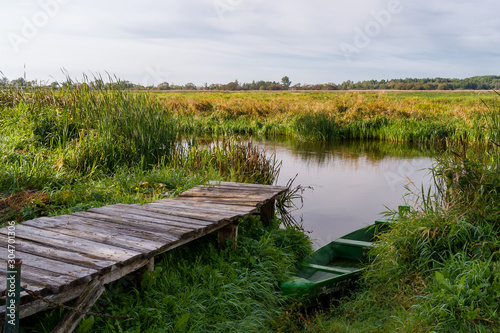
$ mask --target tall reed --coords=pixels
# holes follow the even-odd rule
[[[214,170],[219,174],[221,178],[229,181],[244,182],[267,184],[273,184],[278,178],[281,165],[276,159],[275,154],[267,155],[265,150],[260,148],[251,141],[244,142],[234,139],[223,138],[221,141],[216,140],[206,145],[195,144],[189,147],[179,145],[171,161],[171,165],[184,168],[190,170]]]

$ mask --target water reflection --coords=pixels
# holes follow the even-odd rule
[[[370,224],[389,208],[394,209],[399,205],[404,203],[403,198],[407,192],[404,186],[409,186],[416,191],[431,186],[431,178],[427,169],[433,165],[432,150],[423,146],[374,142],[326,143],[306,143],[294,141],[264,143],[269,152],[275,152],[277,159],[284,161],[277,184],[284,185],[298,173],[295,183],[315,188],[304,193],[304,207],[294,215],[303,216],[303,227],[308,230],[317,247],[362,226]],[[411,201],[415,199],[407,196],[406,200]]]

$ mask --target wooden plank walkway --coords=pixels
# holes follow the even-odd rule
[[[263,219],[268,219],[274,212],[274,200],[286,192],[286,187],[224,182],[195,187],[174,198],[165,199],[143,205],[135,204],[129,205],[117,204],[66,215],[39,218],[16,225],[16,258],[22,258],[21,285],[44,296],[48,299],[57,302],[66,302],[80,296],[90,282],[98,280],[104,285],[151,264],[152,257],[194,240],[212,232],[233,226],[239,219],[260,212]],[[34,299],[24,291],[21,297],[20,317],[22,318],[51,307],[47,303]],[[3,227],[0,231],[0,257],[7,260],[8,230]],[[6,286],[6,263],[0,266],[0,286]],[[0,316],[4,318],[5,306],[1,306]]]

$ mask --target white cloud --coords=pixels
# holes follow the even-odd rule
[[[81,77],[82,73],[107,71],[125,79],[140,83],[148,73],[148,68],[161,68],[167,75],[166,81],[180,83],[225,82],[236,79],[241,81],[260,80],[278,80],[285,74],[295,82],[321,82],[416,76],[423,77],[460,77],[493,73],[499,54],[500,24],[496,16],[500,9],[500,4],[492,0],[423,2],[399,0],[403,10],[390,16],[390,22],[374,29],[375,13],[388,10],[390,3],[398,0],[309,1],[287,0],[192,0],[106,1],[43,0],[28,3],[0,0],[0,51],[0,70],[10,78],[21,77],[25,63],[29,78],[48,79],[52,76],[61,78],[60,68],[65,67],[73,77]],[[62,1],[57,13],[32,36],[19,45],[19,52],[13,51],[11,34],[23,35],[23,28],[36,14],[44,11],[42,4]],[[340,48],[341,43],[354,44],[357,32],[371,28],[372,35],[368,43],[347,62]],[[227,4],[221,16],[215,4]]]

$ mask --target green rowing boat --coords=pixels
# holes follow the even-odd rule
[[[373,224],[357,230],[338,238],[315,251],[301,264],[296,276],[286,281],[282,282],[280,286],[282,294],[295,298],[305,300],[313,300],[324,294],[330,293],[337,290],[342,286],[342,282],[350,280],[361,273],[369,259],[368,252],[373,246],[373,242],[378,234],[389,228],[394,219],[388,220],[377,220]],[[409,209],[407,206],[400,206],[400,213]]]

